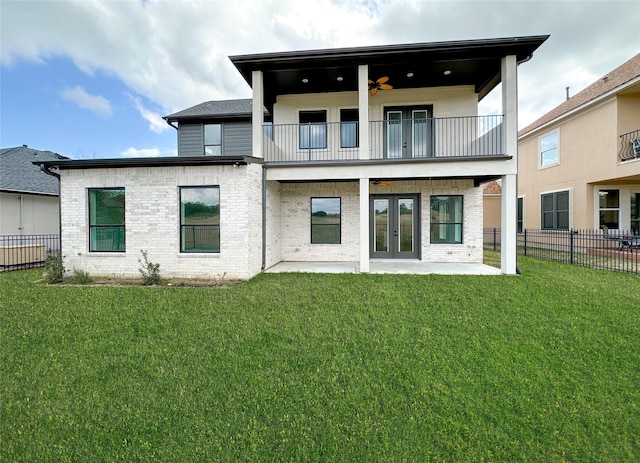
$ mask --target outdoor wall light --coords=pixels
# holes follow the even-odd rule
[[[413,72],[409,72],[405,75],[409,78],[411,78],[415,75],[414,74]]]
[[[338,76],[337,79],[338,82],[342,82],[343,81],[343,77],[342,76]]]
[[[308,78],[303,78],[302,81],[302,83],[306,83],[305,84],[309,82]]]
[[[453,72],[449,70],[445,70],[443,74],[448,76],[449,75]]]

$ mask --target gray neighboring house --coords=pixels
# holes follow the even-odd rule
[[[18,147],[0,149],[0,235],[58,234],[60,226],[59,217],[59,179],[42,171],[40,167],[32,163],[36,161],[55,161],[69,158],[53,152],[37,150],[25,145]]]

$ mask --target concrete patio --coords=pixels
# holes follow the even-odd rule
[[[414,260],[377,260],[370,260],[370,273],[375,274],[440,274],[463,275],[501,275],[500,269],[483,264],[471,263],[441,263],[425,262]],[[281,262],[265,270],[265,273],[290,273],[294,272],[303,273],[359,273],[359,264],[355,262]]]

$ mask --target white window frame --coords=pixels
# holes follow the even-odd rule
[[[538,137],[538,169],[544,169],[556,166],[560,164],[560,133],[559,129],[555,129],[544,134]],[[543,143],[545,139],[553,135],[557,136],[555,149],[556,151],[556,157],[555,161],[547,164],[543,164]],[[551,150],[545,150],[546,152]]]

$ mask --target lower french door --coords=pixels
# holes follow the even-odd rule
[[[370,200],[370,257],[375,258],[383,258],[416,259],[420,257],[420,196],[416,194],[400,195],[371,195]]]

